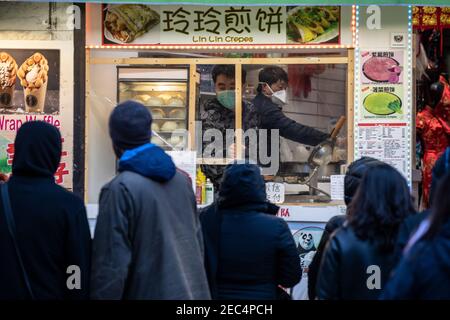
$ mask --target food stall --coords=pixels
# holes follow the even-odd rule
[[[211,78],[211,69],[216,65],[229,65],[235,69],[235,135],[236,152],[234,160],[245,159],[243,120],[244,105],[255,97],[258,85],[258,74],[264,66],[275,65],[284,69],[289,75],[288,104],[282,109],[289,118],[330,134],[341,115],[347,120],[339,134],[330,162],[315,170],[308,161],[313,148],[282,138],[278,170],[266,176],[268,190],[273,201],[281,205],[280,215],[287,218],[303,214],[307,221],[325,222],[331,217],[344,211],[342,198],[339,194],[340,177],[345,171],[345,166],[353,160],[354,51],[356,6],[316,7],[293,6],[289,7],[242,7],[238,13],[225,6],[209,11],[215,17],[204,21],[206,30],[200,31],[193,15],[207,12],[211,7],[150,6],[149,14],[160,15],[160,27],[153,25],[147,33],[136,38],[132,35],[125,39],[113,26],[111,15],[121,16],[120,6],[87,4],[86,54],[86,108],[87,112],[86,157],[86,186],[85,191],[87,202],[95,207],[101,186],[115,174],[116,161],[111,150],[107,129],[107,115],[116,104],[127,99],[138,100],[151,110],[154,118],[152,142],[161,146],[181,161],[195,159],[184,168],[196,182],[197,169],[207,165],[226,165],[232,158],[203,156],[204,136],[201,117],[206,102],[215,97],[214,84]],[[319,12],[325,17],[320,31],[315,32],[300,24],[296,26],[292,21],[299,15],[312,15]],[[171,21],[174,30],[166,30],[169,16],[176,18],[175,12],[180,9],[187,18]],[[331,175],[337,190],[331,194]],[[105,78],[118,80],[105,82]],[[213,28],[221,35],[214,35]],[[254,17],[259,24],[252,23]]]
[[[201,170],[208,165],[225,165],[231,161],[246,158],[244,108],[253,101],[259,86],[258,73],[266,66],[278,66],[287,72],[289,79],[287,98],[283,111],[288,118],[330,134],[344,116],[345,120],[334,145],[318,149],[281,138],[279,145],[279,161],[275,172],[266,175],[268,199],[280,206],[278,215],[288,221],[302,256],[317,247],[325,223],[333,216],[346,213],[343,198],[343,180],[347,165],[357,158],[371,156],[393,164],[412,183],[411,167],[413,110],[411,72],[412,66],[411,43],[412,31],[411,24],[412,8],[407,6],[388,7],[368,6],[238,6],[168,6],[147,5],[146,10],[149,30],[145,32],[133,31],[117,22],[124,13],[117,5],[88,4],[86,10],[86,157],[85,194],[91,218],[95,218],[100,189],[116,172],[116,160],[112,151],[107,128],[108,115],[117,103],[129,99],[138,100],[151,110],[154,117],[152,141],[167,150],[178,165],[191,175],[194,191],[206,183]],[[204,136],[202,117],[206,103],[216,96],[211,70],[216,65],[229,65],[234,69],[234,124],[233,141],[236,151],[232,157],[212,157],[204,154]],[[325,151],[326,161],[311,162],[315,155]],[[321,25],[307,24],[315,17],[325,18]]]

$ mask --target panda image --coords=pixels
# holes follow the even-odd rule
[[[301,266],[303,269],[308,267],[311,261],[310,260],[312,259],[304,259],[308,256],[309,257],[314,254],[312,254],[308,255],[308,253],[317,251],[314,242],[313,236],[310,232],[306,231],[301,231],[298,239],[298,243],[297,250],[300,257]]]

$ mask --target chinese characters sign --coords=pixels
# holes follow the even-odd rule
[[[191,40],[191,43],[215,43],[219,44],[234,43],[251,43],[267,41],[268,36],[274,36],[275,42],[279,43],[283,43],[283,37],[279,37],[285,33],[284,14],[282,6],[277,8],[265,7],[256,9],[249,7],[226,7],[222,8],[206,7],[200,7],[185,9],[181,7],[168,7],[161,10],[161,33],[165,37],[161,39],[161,43],[165,42],[166,34],[168,43],[181,43]]]
[[[285,188],[283,183],[266,183],[266,192],[267,200],[270,202],[277,204],[284,203]]]
[[[296,7],[266,6],[262,7],[248,6],[224,6],[217,7],[195,6],[151,6],[139,4],[131,5],[104,5],[103,16],[104,26],[103,43],[115,45],[194,44],[216,45],[233,44],[275,44],[298,43],[306,44],[311,43],[339,43],[340,17],[339,7]],[[317,23],[311,19],[324,16]],[[314,30],[309,29],[308,23],[314,26]]]
[[[422,29],[439,28],[446,28],[450,27],[450,7],[445,7],[423,6],[425,7],[418,6],[414,6],[413,9],[413,20],[412,18],[414,28]]]

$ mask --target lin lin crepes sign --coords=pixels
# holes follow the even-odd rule
[[[239,6],[208,7],[204,6],[164,6],[137,4],[111,4],[103,6],[103,45],[141,45],[170,44],[215,45],[238,44],[319,44],[323,43],[332,44],[340,44],[340,6],[295,6],[289,7],[273,6],[269,7]]]

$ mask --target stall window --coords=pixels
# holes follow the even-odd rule
[[[220,186],[220,180],[227,164],[233,159],[246,159],[261,166],[266,181],[284,184],[285,188],[285,202],[331,202],[330,189],[331,176],[343,174],[347,161],[347,126],[343,125],[332,146],[332,152],[324,163],[320,165],[315,164],[311,155],[315,150],[314,146],[326,141],[341,117],[347,117],[348,89],[347,64],[286,64],[215,64],[196,65],[200,75],[199,98],[196,108],[197,130],[197,149],[202,174],[211,180],[217,190]],[[216,150],[212,152],[211,145],[216,145]],[[214,133],[221,134],[218,139]],[[226,135],[227,128],[231,134]],[[220,144],[214,144],[219,139]]]

